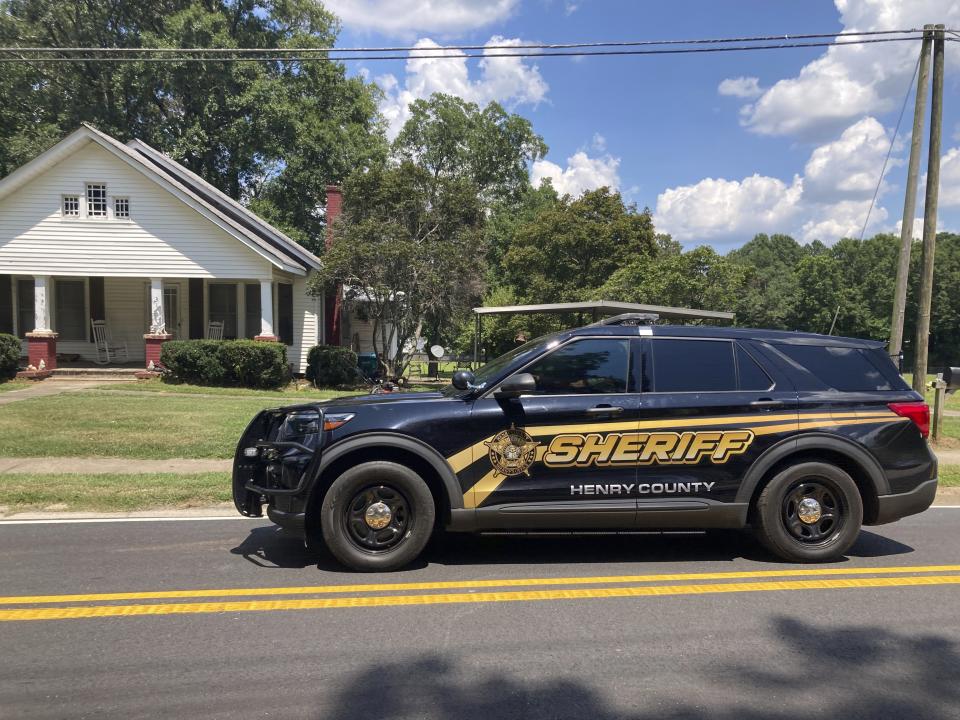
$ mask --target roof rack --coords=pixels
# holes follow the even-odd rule
[[[624,313],[598,321],[593,325],[604,326],[611,326],[615,325],[624,326],[646,326],[655,324],[659,319],[659,315],[655,313]]]

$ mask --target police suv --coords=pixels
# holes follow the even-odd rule
[[[883,524],[927,509],[937,488],[937,462],[926,442],[930,415],[923,398],[906,384],[879,342],[778,331],[652,325],[650,317],[627,315],[530,341],[474,372],[460,371],[443,391],[357,396],[263,411],[248,426],[236,450],[233,475],[234,502],[242,515],[261,516],[264,503],[271,521],[322,542],[341,563],[363,572],[400,568],[418,556],[437,527],[453,531],[577,529],[694,529],[751,527],[766,548],[787,561],[817,562],[839,557],[852,546],[863,524]]]

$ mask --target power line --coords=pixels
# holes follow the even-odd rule
[[[171,52],[222,53],[313,53],[324,52],[357,53],[407,52],[430,51],[435,52],[455,50],[463,51],[500,49],[507,50],[519,50],[536,49],[552,50],[609,47],[629,47],[669,45],[720,44],[724,43],[802,40],[842,37],[863,37],[868,36],[922,34],[923,29],[913,29],[872,31],[841,31],[828,33],[786,34],[724,38],[651,40],[633,41],[601,41],[574,43],[528,43],[497,45],[453,45],[433,47],[407,46],[353,47],[348,48],[331,46],[323,47],[224,48],[126,47],[34,47],[12,46],[0,48],[5,51],[46,53],[69,52],[125,53]]]
[[[884,160],[878,180],[859,238],[862,241],[882,184],[887,165],[889,161],[909,98],[920,67],[920,59],[918,58],[914,71],[911,76],[910,82],[906,91],[904,98],[894,131],[891,137],[890,143]]]
[[[488,59],[510,57],[569,57],[670,55],[793,49],[800,48],[827,47],[910,41],[918,41],[920,37],[898,37],[846,41],[785,43],[758,45],[746,45],[715,47],[665,48],[646,50],[619,50],[594,52],[578,51],[528,51],[484,53],[436,54],[440,51],[449,51],[451,48],[436,48],[431,52],[424,53],[425,48],[420,48],[409,54],[331,56],[328,50],[310,52],[325,54],[252,56],[240,57],[169,56],[67,57],[0,57],[0,62],[154,62],[158,63],[169,62],[289,62],[293,63],[314,62],[428,59]],[[0,50],[8,54],[25,52],[21,49],[7,47]]]

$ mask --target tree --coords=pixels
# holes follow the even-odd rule
[[[753,270],[719,255],[711,247],[701,246],[685,253],[639,256],[616,271],[598,292],[598,297],[611,298],[627,302],[654,304],[716,310],[729,310],[734,309]]]
[[[401,374],[409,358],[403,350],[425,325],[434,327],[448,324],[451,313],[460,312],[479,294],[482,275],[477,274],[474,249],[481,244],[483,213],[471,183],[461,179],[437,179],[425,168],[407,161],[354,172],[344,185],[343,217],[335,224],[333,244],[325,253],[323,267],[311,280],[316,294],[342,283],[348,305],[354,306],[374,323],[374,350],[386,357],[394,344],[399,350],[394,362],[394,373]]]
[[[315,251],[322,247],[324,185],[342,179],[354,168],[383,160],[387,143],[377,109],[377,88],[356,77],[347,79],[343,64],[335,62],[75,62],[31,62],[6,64],[0,87],[5,102],[0,110],[0,174],[6,174],[87,121],[123,141],[136,137],[167,153],[235,199],[242,199]],[[315,0],[204,0],[109,0],[69,3],[52,0],[5,0],[0,18],[0,40],[5,45],[78,47],[326,47],[335,44],[338,21]]]
[[[775,234],[771,236],[759,234],[750,241],[727,255],[728,259],[753,270],[736,306],[737,321],[740,325],[777,329],[789,329],[788,310],[789,301],[798,293],[795,269],[803,254],[802,246],[788,235]]]
[[[409,106],[410,116],[392,145],[395,157],[422,165],[437,179],[465,179],[472,183],[485,207],[489,207],[495,203],[518,198],[529,185],[528,165],[546,154],[547,148],[542,138],[533,132],[530,122],[518,115],[507,113],[497,102],[491,102],[484,108],[455,96],[435,92],[427,99],[418,99]]]
[[[524,303],[536,303],[577,301],[594,295],[616,269],[638,256],[652,256],[655,252],[655,235],[649,210],[640,212],[633,206],[626,206],[618,192],[603,187],[583,194],[575,201],[565,196],[560,203],[548,204],[530,221],[519,225],[508,248],[503,256],[501,274],[504,282],[513,288]]]

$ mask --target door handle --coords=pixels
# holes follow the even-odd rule
[[[771,408],[784,407],[784,402],[780,400],[777,400],[766,398],[750,402],[750,407]]]
[[[590,408],[585,411],[587,414],[598,415],[613,415],[623,413],[623,407],[606,405],[599,405],[595,407]]]

